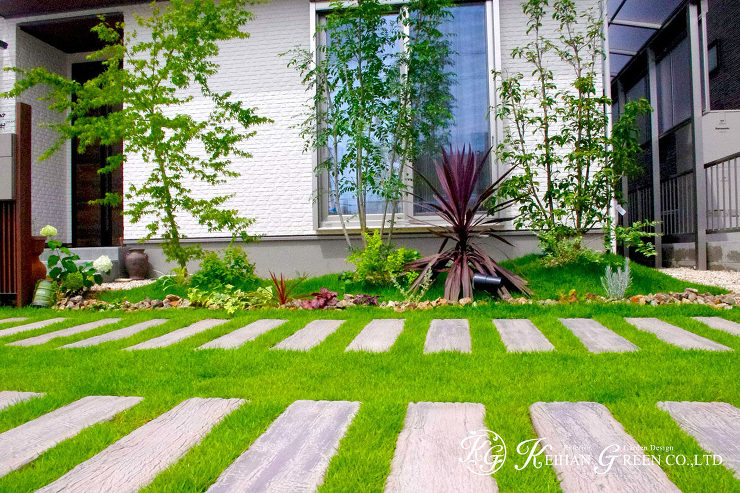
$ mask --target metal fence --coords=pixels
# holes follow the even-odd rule
[[[690,171],[661,181],[660,189],[662,231],[666,237],[694,234],[696,230],[695,218],[696,210],[694,172]]]
[[[740,153],[705,165],[707,212],[707,232],[714,232],[740,230],[740,176]]]
[[[627,209],[629,212],[629,222],[644,221],[653,221],[654,214],[653,201],[653,186],[647,185],[628,192]]]

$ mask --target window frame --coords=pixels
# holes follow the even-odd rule
[[[489,110],[497,104],[497,87],[495,79],[492,74],[501,69],[500,16],[500,0],[458,0],[455,4],[479,4],[484,6],[485,15],[488,86],[488,94],[486,105]],[[317,233],[335,234],[343,229],[338,215],[329,213],[329,177],[327,172],[315,173],[321,158],[321,150],[315,148],[312,152],[313,164],[314,228]],[[404,198],[400,201],[401,209],[397,214],[395,226],[396,232],[428,230],[429,225],[444,226],[445,222],[436,216],[414,215],[414,202],[410,194],[406,193]],[[317,29],[321,21],[321,17],[332,10],[331,1],[311,1],[310,6],[310,49],[314,57],[318,56],[318,43],[323,40],[317,39],[317,33],[324,35]],[[488,120],[490,145],[494,147],[503,141],[503,124],[489,112]],[[382,224],[382,214],[367,214],[367,229],[379,229]],[[359,220],[355,214],[344,217],[347,230],[355,233],[360,230]],[[493,154],[489,160],[492,181],[498,177],[498,161]],[[411,168],[407,166],[403,178],[412,187],[413,177]],[[398,5],[399,9],[408,2],[404,0],[385,0],[388,5]]]

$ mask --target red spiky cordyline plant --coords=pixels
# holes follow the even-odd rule
[[[483,247],[472,240],[477,237],[492,236],[510,245],[507,240],[493,233],[493,225],[509,218],[490,217],[492,213],[498,212],[510,206],[514,200],[499,203],[486,214],[480,211],[484,203],[494,196],[499,186],[511,171],[510,168],[478,195],[475,188],[491,151],[490,147],[478,160],[470,146],[461,150],[442,149],[442,159],[435,162],[436,173],[440,186],[434,184],[420,173],[416,173],[431,189],[434,201],[427,206],[450,225],[430,231],[444,239],[438,253],[409,263],[406,269],[419,271],[420,275],[412,285],[412,290],[419,286],[430,269],[434,278],[446,270],[448,274],[445,285],[445,298],[455,302],[461,297],[473,297],[472,277],[475,272],[503,278],[498,294],[505,296],[514,291],[529,294],[527,281],[505,269],[489,256]],[[455,242],[454,247],[444,250],[449,240]]]

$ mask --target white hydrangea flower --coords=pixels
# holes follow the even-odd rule
[[[111,259],[107,255],[102,255],[93,262],[93,267],[99,272],[109,273],[113,267]]]
[[[46,225],[41,229],[40,233],[42,236],[51,237],[56,236],[58,232],[58,230],[54,227],[50,225]]]

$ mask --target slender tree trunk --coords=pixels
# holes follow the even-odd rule
[[[169,180],[163,160],[158,155],[157,162],[161,174],[165,205],[164,210],[166,218],[165,221],[168,224],[170,236],[169,241],[172,251],[179,266],[183,270],[184,277],[188,278],[187,261],[187,257],[183,254],[178,227],[177,225],[172,197],[169,186]]]

